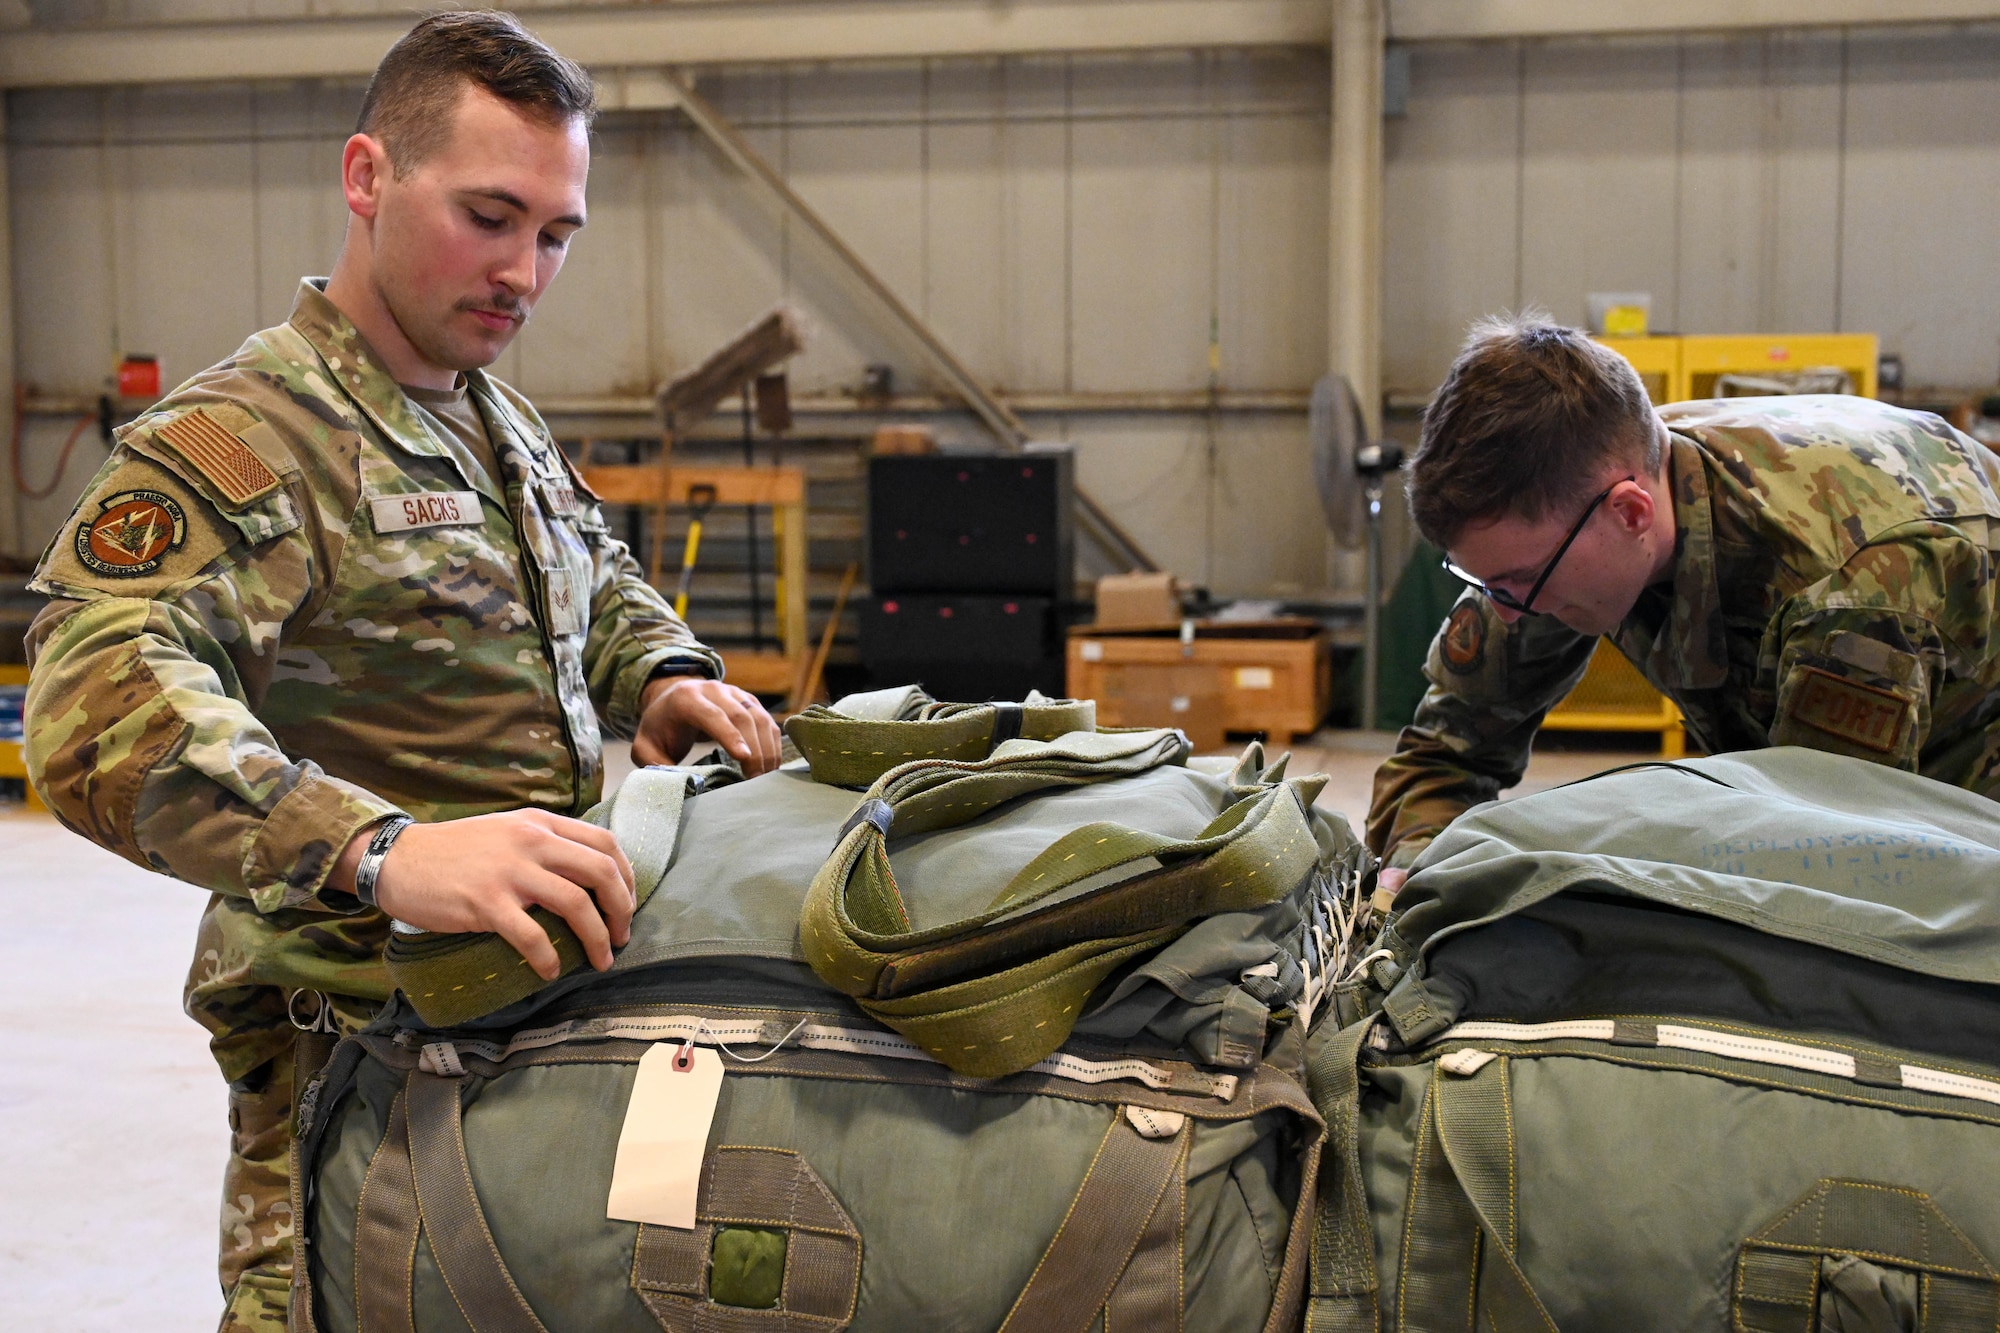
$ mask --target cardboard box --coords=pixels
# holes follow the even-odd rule
[[[1101,628],[1153,627],[1177,624],[1181,617],[1178,583],[1170,572],[1106,575],[1097,582],[1095,624]]]
[[[878,427],[871,442],[870,453],[874,455],[928,455],[936,452],[936,438],[932,428],[923,425],[889,424]]]
[[[1097,697],[1099,726],[1175,727],[1185,732],[1196,751],[1216,750],[1225,746],[1224,689],[1221,670],[1206,663],[1131,663],[1106,669]]]

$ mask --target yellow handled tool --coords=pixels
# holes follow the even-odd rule
[[[676,615],[686,621],[690,587],[700,545],[704,519],[717,500],[717,491],[713,485],[697,484],[689,487],[687,501],[691,512],[689,527],[680,570],[674,605]]]

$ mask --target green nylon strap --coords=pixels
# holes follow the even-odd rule
[[[968,761],[983,759],[1008,738],[1049,741],[1070,733],[1095,731],[1094,701],[1048,700],[1034,694],[1024,704],[973,704],[932,702],[916,691],[891,691],[895,703],[907,701],[902,716],[880,717],[882,696],[859,696],[830,705],[815,705],[786,721],[785,732],[808,762],[815,782],[863,789],[900,764],[929,759]]]
[[[1092,990],[1119,965],[1174,938],[1203,916],[1258,907],[1280,900],[1312,872],[1319,852],[1309,819],[1310,792],[1294,781],[1259,789],[1235,802],[1194,839],[1176,840],[1104,823],[1073,830],[1023,868],[983,912],[927,930],[913,929],[887,855],[888,838],[960,824],[1012,798],[1039,790],[1099,782],[1185,759],[1186,743],[1177,731],[1069,734],[1056,744],[1010,741],[984,761],[919,761],[893,770],[873,785],[808,892],[801,918],[801,944],[818,976],[957,1072],[994,1078],[1027,1068],[1062,1045]]]
[[[366,1171],[356,1208],[353,1287],[357,1333],[415,1333],[413,1302],[414,1270],[420,1221],[411,1162],[406,1094],[398,1092],[392,1104],[386,1131]]]
[[[1058,1229],[1000,1329],[1000,1333],[1086,1333],[1094,1325],[1136,1252],[1166,1193],[1184,1176],[1193,1122],[1184,1120],[1177,1132],[1161,1138],[1143,1138],[1123,1113],[1117,1113]]]
[[[385,958],[390,976],[428,1026],[445,1029],[485,1015],[533,994],[547,984],[503,936],[488,932],[465,933],[409,932],[399,927],[391,935]],[[728,770],[653,767],[637,770],[627,778],[613,799],[592,815],[605,819],[633,867],[637,904],[643,907],[671,865],[681,823],[682,808],[690,792],[726,779]],[[544,929],[558,954],[560,977],[585,964],[582,943],[563,920],[543,907],[532,907],[528,913]]]
[[[1515,1173],[1508,1059],[1497,1057],[1477,1061],[1476,1055],[1460,1074],[1441,1063],[1431,1082],[1420,1117],[1419,1146],[1412,1168],[1397,1299],[1397,1327],[1413,1333],[1438,1333],[1465,1328],[1472,1311],[1497,1333],[1557,1333],[1555,1324],[1518,1263]]]
[[[405,1094],[414,1187],[423,1228],[439,1273],[473,1333],[549,1333],[520,1292],[494,1241],[472,1181],[464,1143],[461,1100],[462,1081],[414,1071],[408,1077]]]
[[[1376,1021],[1372,1016],[1340,1029],[1321,1028],[1309,1043],[1307,1074],[1312,1098],[1327,1126],[1327,1143],[1320,1162],[1313,1228],[1306,1333],[1373,1333],[1378,1324],[1378,1281],[1372,1232],[1359,1155],[1359,1058]]]

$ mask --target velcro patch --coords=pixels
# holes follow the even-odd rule
[[[1799,722],[1862,747],[1884,753],[1896,753],[1912,720],[1912,702],[1894,692],[1863,685],[1815,667],[1800,667],[1800,682],[1793,696],[1792,717]]]
[[[1451,613],[1443,629],[1440,639],[1443,659],[1447,668],[1457,675],[1471,675],[1481,670],[1485,662],[1486,632],[1485,621],[1478,608],[1471,601],[1462,601]]]
[[[370,503],[374,526],[378,533],[390,533],[438,526],[473,525],[484,521],[480,496],[474,491],[446,492],[427,490],[373,499]]]
[[[244,505],[277,487],[278,478],[259,456],[236,435],[222,426],[201,408],[195,408],[156,428],[155,435],[175,450],[201,473],[231,505]]]

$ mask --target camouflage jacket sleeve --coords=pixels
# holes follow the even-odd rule
[[[1919,521],[1881,536],[1825,579],[1788,600],[1773,623],[1762,650],[1763,664],[1777,688],[1777,708],[1769,739],[1773,745],[1803,745],[1915,771],[1935,738],[1947,746],[1961,732],[1972,745],[1981,744],[1993,668],[1987,657],[1994,615],[1989,553],[1950,526]]]
[[[587,516],[596,529],[585,529],[595,562],[589,629],[584,648],[584,664],[591,697],[609,733],[629,739],[637,730],[639,698],[645,684],[661,666],[683,664],[712,679],[723,675],[722,659],[715,651],[700,644],[658,590],[651,586],[624,543],[611,536],[592,504]]]
[[[1563,698],[1581,676],[1597,643],[1546,617],[1525,617],[1508,626],[1482,594],[1469,590],[1458,600],[1433,642],[1424,671],[1430,684],[1412,723],[1401,732],[1396,750],[1376,773],[1366,832],[1369,846],[1391,866],[1406,868],[1429,841],[1459,814],[1521,781],[1535,734],[1546,711]]]
[[[270,683],[280,628],[308,604],[325,555],[306,530],[318,526],[308,498],[286,486],[230,513],[219,508],[203,483],[148,453],[142,431],[119,445],[46,555],[33,587],[53,598],[31,628],[26,752],[31,779],[52,810],[72,829],[133,862],[224,894],[246,897],[262,912],[307,905],[352,911],[351,899],[325,904],[316,898],[333,863],[354,834],[397,808],[357,786],[287,756],[252,711]]]

